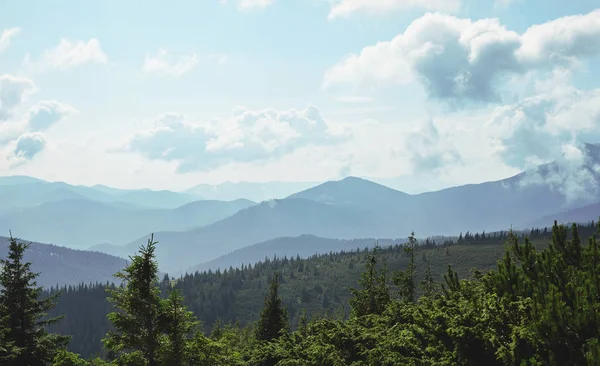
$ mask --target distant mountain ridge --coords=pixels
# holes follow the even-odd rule
[[[166,271],[182,270],[198,263],[205,263],[231,252],[257,243],[280,237],[291,237],[308,234],[325,238],[348,239],[364,237],[382,238],[405,238],[414,230],[419,237],[435,235],[452,235],[467,231],[487,231],[506,230],[543,217],[577,207],[581,202],[570,201],[555,186],[526,181],[534,174],[542,177],[559,172],[560,165],[550,163],[503,180],[454,187],[432,192],[410,195],[363,179],[352,177],[325,183],[291,195],[284,199],[270,201],[245,209],[230,217],[199,229],[182,232],[156,232],[155,236],[161,243],[157,249],[159,261]],[[592,165],[600,155],[596,156],[597,146],[588,146],[589,159]],[[128,253],[144,241],[145,236],[121,249]],[[178,252],[185,252],[187,257],[175,259]],[[600,201],[598,193],[594,200]]]
[[[199,201],[188,203],[175,209],[138,208],[116,203],[105,203],[82,199],[67,199],[59,201],[45,203],[33,207],[17,208],[5,214],[0,214],[0,232],[11,230],[36,241],[43,241],[80,249],[84,249],[102,242],[124,245],[151,231],[164,230],[183,231],[214,223],[256,203],[248,200],[238,200],[229,202],[215,201]]]
[[[33,242],[23,256],[25,260],[32,263],[31,267],[34,272],[39,272],[41,276],[37,278],[38,285],[48,288],[53,286],[76,285],[82,283],[99,283],[115,282],[114,274],[126,266],[126,260],[121,258],[98,252],[76,250],[58,246]],[[9,238],[0,236],[0,258],[5,259],[8,251]],[[29,244],[28,240],[19,240]]]

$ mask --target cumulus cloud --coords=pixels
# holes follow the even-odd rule
[[[2,31],[0,35],[0,53],[10,46],[11,42],[11,39],[19,33],[21,29],[17,27],[12,27],[14,28],[9,28]]]
[[[100,43],[97,39],[93,38],[86,42],[84,41],[72,41],[65,39],[61,39],[59,44],[54,49],[46,50],[40,59],[36,61],[32,61],[29,53],[25,59],[25,65],[36,71],[44,71],[49,69],[56,70],[62,70],[80,66],[84,64],[91,63],[106,64],[108,59],[101,47]]]
[[[334,19],[340,17],[346,17],[354,13],[379,14],[386,14],[392,11],[415,9],[422,9],[432,11],[441,11],[449,13],[457,12],[460,8],[461,4],[461,0],[333,0],[329,15],[329,19]]]
[[[283,155],[306,145],[328,144],[341,140],[344,136],[332,132],[316,107],[310,105],[302,110],[277,111],[272,109],[254,111],[241,107],[235,110],[232,117],[227,119],[218,119],[203,123],[189,121],[183,115],[170,113],[159,116],[155,122],[155,127],[151,130],[138,133],[130,141],[126,150],[140,153],[150,159],[178,162],[178,171],[183,172],[206,169],[233,162],[243,163],[262,160]]]
[[[43,150],[46,145],[46,141],[45,137],[42,133],[36,132],[26,132],[19,137],[16,141],[16,146],[14,150],[14,155],[19,159],[30,160],[39,153]]]
[[[198,58],[195,54],[187,55],[182,55],[177,58],[171,57],[166,49],[159,49],[157,55],[154,56],[146,55],[142,69],[143,72],[151,74],[164,75],[179,77],[189,71],[196,66],[198,62]]]
[[[496,19],[483,19],[475,21],[437,13],[429,13],[413,21],[404,32],[388,42],[383,42],[364,48],[360,53],[347,56],[324,73],[323,87],[331,87],[337,84],[353,84],[361,86],[379,86],[391,83],[406,84],[417,80],[424,86],[430,97],[455,103],[467,101],[486,102],[500,100],[496,84],[509,76],[522,74],[531,70],[545,70],[560,66],[568,67],[580,59],[600,54],[600,9],[584,15],[569,16],[531,27],[521,34],[509,30]]]
[[[0,123],[8,119],[12,114],[14,109],[21,104],[25,97],[35,91],[36,89],[35,85],[32,80],[22,77],[18,77],[6,74],[0,76]]]
[[[48,128],[70,114],[76,113],[77,111],[69,105],[52,100],[44,100],[39,102],[29,110],[28,125],[34,131],[41,131]]]

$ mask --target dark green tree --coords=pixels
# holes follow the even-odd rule
[[[267,296],[257,324],[256,337],[258,340],[269,341],[279,337],[282,333],[284,331],[288,329],[288,316],[287,311],[284,307],[281,299],[278,293],[279,285],[278,275],[276,273],[271,281],[269,294]]]
[[[415,249],[417,242],[414,232],[412,232],[407,242],[404,246],[404,251],[407,256],[409,256],[409,263],[407,269],[403,271],[396,272],[394,278],[394,283],[398,288],[400,296],[402,299],[408,302],[414,302],[415,300],[416,285],[414,277],[416,268],[415,263]]]
[[[5,350],[0,352],[0,357],[4,358],[2,365],[9,366],[29,365],[30,366],[45,365],[53,359],[56,353],[65,348],[70,337],[49,333],[46,327],[51,324],[58,322],[62,317],[47,318],[47,312],[55,306],[55,301],[60,293],[41,299],[42,288],[37,286],[36,279],[40,274],[34,273],[30,270],[31,263],[23,261],[24,254],[29,245],[18,241],[11,235],[8,253],[6,260],[0,260],[0,326],[1,332],[0,344]]]
[[[106,289],[110,296],[109,299],[117,310],[107,315],[115,330],[109,331],[103,341],[107,349],[116,355],[117,359],[131,357],[139,359],[137,355],[141,355],[148,366],[157,366],[159,357],[158,352],[163,334],[162,317],[163,308],[158,285],[158,265],[155,259],[155,243],[152,235],[146,246],[141,247],[138,254],[130,258],[131,262],[125,269],[115,274],[116,278],[124,281],[124,286],[113,289]]]
[[[164,328],[167,338],[162,351],[162,363],[166,366],[181,366],[189,364],[189,354],[190,342],[193,340],[194,330],[198,327],[199,323],[191,312],[187,309],[183,303],[183,298],[178,290],[171,290],[170,294],[168,299],[164,300],[164,315],[163,313]]]
[[[376,268],[377,262],[377,255],[379,248],[376,246],[371,254],[367,257],[366,266],[366,270],[361,274],[361,278],[358,282],[361,287],[360,289],[351,288],[350,291],[353,296],[349,301],[351,309],[353,315],[358,317],[370,314],[381,314],[389,304],[391,300],[390,291],[387,276],[387,267],[383,268],[379,275]]]

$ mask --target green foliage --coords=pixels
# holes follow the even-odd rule
[[[199,324],[192,313],[188,311],[183,302],[183,298],[178,290],[172,290],[168,299],[164,301],[163,315],[164,329],[166,336],[166,341],[162,344],[161,357],[163,365],[180,366],[189,364],[190,355],[190,351],[189,343],[195,329]]]
[[[35,279],[39,274],[31,272],[31,263],[23,261],[23,256],[28,245],[17,241],[11,234],[8,256],[6,260],[0,260],[0,346],[0,359],[3,365],[28,365],[32,366],[45,365],[53,359],[56,353],[65,347],[70,337],[49,333],[46,326],[58,322],[62,317],[48,318],[46,313],[54,307],[54,302],[60,293],[41,299],[42,288],[37,286]]]
[[[256,334],[257,339],[263,341],[270,341],[275,338],[278,338],[282,333],[288,329],[288,315],[286,310],[283,306],[282,301],[278,293],[279,283],[277,274],[275,274],[271,282],[269,294],[265,299],[265,303],[260,315],[257,325]]]
[[[430,262],[446,257],[461,258],[463,246],[453,246],[452,255],[436,254],[436,249],[418,248],[413,233],[404,247],[353,253],[345,257],[336,268],[350,270],[348,263],[364,263],[364,270],[357,279],[359,287],[351,290],[347,297],[351,312],[350,316],[314,316],[310,321],[304,311],[298,316],[297,329],[292,331],[288,326],[286,304],[279,287],[296,281],[305,286],[308,276],[329,274],[340,282],[339,272],[329,271],[327,265],[337,263],[332,254],[290,264],[291,260],[272,261],[270,268],[283,274],[273,276],[258,323],[248,322],[245,326],[215,323],[210,339],[199,332],[195,318],[184,306],[184,297],[172,290],[168,299],[159,299],[158,280],[149,269],[151,281],[137,281],[138,285],[150,283],[145,292],[131,292],[138,295],[152,293],[151,303],[156,305],[157,350],[157,365],[250,365],[254,366],[337,365],[511,365],[598,365],[600,360],[600,244],[595,233],[584,243],[577,225],[569,229],[556,223],[549,234],[549,246],[511,232],[506,234],[506,247],[495,254],[496,267],[466,275],[464,265],[447,263],[442,283],[436,283],[435,277],[441,266]],[[150,365],[148,357],[142,348],[130,348],[130,352],[123,352],[110,365]],[[246,282],[254,274],[257,283],[265,278],[248,267],[243,271],[234,270],[212,273],[225,283],[239,278]],[[339,296],[335,285],[315,284],[322,305],[325,294],[333,301]],[[74,355],[63,351],[55,359],[56,365],[87,365]],[[387,263],[393,258],[403,258],[403,267],[395,270],[390,279],[387,274]],[[481,235],[468,233],[459,240],[490,240],[491,234]],[[415,263],[415,250],[429,250],[421,267]],[[185,288],[185,277],[176,283],[164,281],[163,286]],[[136,307],[147,303],[139,302],[129,308],[137,314],[149,314]],[[140,258],[153,262],[152,255],[145,256],[149,248],[142,248]],[[125,332],[144,330],[143,326],[133,323]],[[131,289],[129,280],[124,288],[115,292],[123,294]],[[290,268],[296,269],[297,281],[287,272]],[[474,252],[478,246],[469,244],[468,249]],[[138,263],[139,268],[154,268],[142,263]],[[377,267],[383,261],[386,266]]]
[[[130,258],[132,262],[122,271],[117,273],[115,277],[124,281],[125,286],[114,289],[107,289],[111,296],[109,300],[114,303],[116,311],[109,314],[108,318],[115,328],[109,332],[103,342],[108,350],[114,352],[118,359],[122,357],[138,357],[136,356],[125,356],[129,353],[138,351],[149,366],[157,366],[158,352],[161,345],[161,323],[162,305],[158,283],[158,265],[156,261],[154,252],[156,243],[151,236],[146,246],[142,246],[139,251],[139,255]]]
[[[353,316],[358,317],[371,314],[381,314],[388,305],[391,299],[387,276],[387,268],[383,268],[379,276],[376,269],[377,259],[376,255],[378,248],[376,247],[373,254],[368,257],[366,265],[366,271],[362,273],[361,278],[359,281],[360,289],[349,289],[353,296],[349,301]]]

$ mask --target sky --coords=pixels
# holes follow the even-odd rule
[[[0,0],[0,175],[27,175],[47,180],[89,185],[102,184],[115,187],[182,190],[201,183],[216,184],[228,181],[326,181],[352,175],[370,178],[410,193],[501,179],[553,159],[577,157],[583,142],[600,142],[600,7],[597,0],[258,0],[88,1]]]

